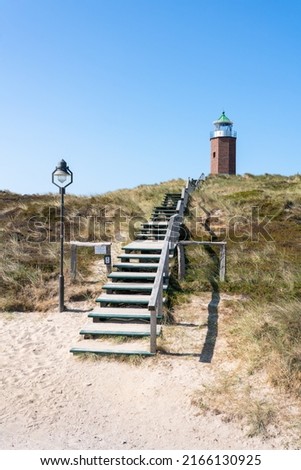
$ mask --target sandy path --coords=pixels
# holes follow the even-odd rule
[[[191,405],[191,398],[195,390],[212,378],[214,373],[214,360],[209,364],[200,363],[197,357],[160,356],[154,359],[146,359],[140,365],[118,362],[104,358],[100,360],[83,360],[69,354],[69,347],[77,342],[79,330],[86,321],[86,313],[65,312],[42,314],[38,313],[2,314],[0,320],[0,354],[1,376],[0,405],[0,449],[264,449],[281,448],[281,441],[276,438],[264,441],[246,438],[245,431],[235,424],[223,422],[220,416],[200,414],[195,406]]]

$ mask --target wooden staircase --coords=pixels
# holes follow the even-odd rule
[[[103,285],[101,294],[96,300],[98,307],[88,314],[88,322],[80,332],[81,341],[69,351],[75,354],[79,353],[105,355],[136,355],[151,356],[156,353],[156,338],[161,332],[160,322],[163,316],[164,293],[168,287],[169,277],[169,260],[173,257],[184,213],[192,187],[189,180],[181,193],[169,193],[165,194],[162,204],[154,208],[151,218],[148,222],[142,224],[141,228],[134,241],[123,247],[124,253],[118,256],[119,262],[113,265],[114,270],[108,277],[110,281]],[[132,341],[119,342],[128,338]],[[147,343],[145,338],[151,338]]]

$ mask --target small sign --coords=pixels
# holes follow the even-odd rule
[[[104,264],[107,265],[111,265],[111,257],[110,255],[106,255],[105,257],[104,255]]]
[[[100,246],[95,246],[95,254],[100,255],[105,255],[106,253],[106,249],[107,249],[106,245],[98,245]]]

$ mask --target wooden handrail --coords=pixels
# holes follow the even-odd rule
[[[157,322],[157,315],[162,312],[163,304],[163,283],[169,274],[169,259],[170,249],[174,249],[177,240],[173,240],[175,227],[175,222],[179,215],[175,214],[170,218],[162,250],[156,275],[148,304],[148,308],[150,312],[151,321],[150,322],[150,352],[155,354],[156,350]]]
[[[163,303],[163,283],[169,274],[169,257],[170,251],[174,250],[177,244],[180,230],[180,226],[183,220],[183,216],[187,205],[190,192],[194,190],[194,186],[189,178],[181,193],[181,199],[178,201],[176,211],[178,212],[170,218],[162,249],[158,267],[148,305],[148,308],[150,312],[150,353],[156,353],[157,321],[157,315],[162,313]]]

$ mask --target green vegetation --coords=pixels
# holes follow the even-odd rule
[[[219,307],[218,336],[227,342],[227,360],[233,365],[227,370],[221,371],[219,379],[197,393],[192,402],[203,412],[223,413],[227,419],[245,419],[250,435],[268,434],[271,427],[280,420],[289,420],[292,416],[284,406],[279,410],[277,399],[262,392],[266,386],[296,401],[295,414],[301,423],[301,242],[301,176],[259,175],[208,177],[200,189],[193,193],[185,220],[187,238],[198,240],[227,241],[227,281],[220,283],[218,275],[218,249],[214,247],[190,247],[186,249],[187,272],[185,278],[179,283],[176,275],[172,278],[168,295],[166,324],[171,325],[178,305],[189,304],[189,297],[212,291],[228,294]],[[57,306],[59,198],[56,194],[23,196],[2,191],[0,195],[0,213],[1,221],[0,244],[1,311],[49,310]],[[157,185],[144,186],[90,197],[66,196],[66,240],[105,241],[111,239],[118,248],[133,237],[141,222],[149,217],[153,206],[159,204],[166,191],[180,191],[185,180],[175,180]],[[66,301],[89,300],[93,306],[102,284],[101,274],[95,279],[95,257],[90,249],[79,250],[79,275],[76,283],[71,283],[68,274],[70,248],[66,244]],[[169,326],[169,335],[162,344],[162,351],[168,352],[173,345],[187,340],[177,326]],[[186,310],[189,316],[194,309],[193,304]],[[192,335],[191,342],[198,338]]]
[[[57,284],[59,264],[59,230],[60,200],[58,195],[20,195],[0,190],[0,216],[1,220],[0,241],[0,311],[15,311],[48,310],[57,306]],[[173,180],[168,182],[154,185],[144,185],[130,190],[126,189],[90,197],[83,197],[67,194],[65,200],[65,240],[92,241],[111,241],[117,244],[125,243],[131,239],[142,221],[148,218],[154,205],[159,204],[167,191],[180,191],[185,183],[185,180]],[[101,273],[98,273],[98,280],[93,270],[93,250],[85,247],[78,250],[78,280],[71,285],[68,274],[70,249],[66,243],[65,247],[66,291],[66,301],[89,300],[93,303],[101,288]]]
[[[226,240],[228,253],[227,282],[219,287],[224,291],[244,294],[260,301],[268,301],[301,297],[300,243],[301,227],[301,176],[285,177],[267,175],[255,177],[210,177],[200,190],[193,194],[190,216],[186,222],[193,239],[206,240]],[[213,271],[208,264],[208,253],[192,247],[190,255],[191,261],[185,288],[194,291],[208,283],[208,271]],[[202,276],[195,276],[193,272],[194,268],[203,272]],[[197,277],[197,281],[190,282]]]
[[[279,412],[279,403],[275,404],[269,395],[261,397],[264,383],[298,403],[294,411],[300,426],[301,371],[301,176],[284,177],[277,175],[267,175],[259,176],[246,175],[242,176],[220,176],[208,178],[204,185],[192,195],[190,214],[185,222],[194,240],[227,241],[227,279],[222,284],[218,278],[218,249],[196,247],[186,248],[187,275],[180,285],[182,292],[194,294],[209,289],[229,294],[229,300],[223,301],[219,308],[221,316],[225,307],[227,311],[219,328],[228,345],[228,358],[234,365],[220,380],[195,395],[194,402],[203,410],[209,409],[224,414],[229,419],[244,418],[249,428],[250,435],[263,434],[280,419],[284,421],[291,419],[296,423],[286,408]],[[255,398],[258,393],[261,399]]]

